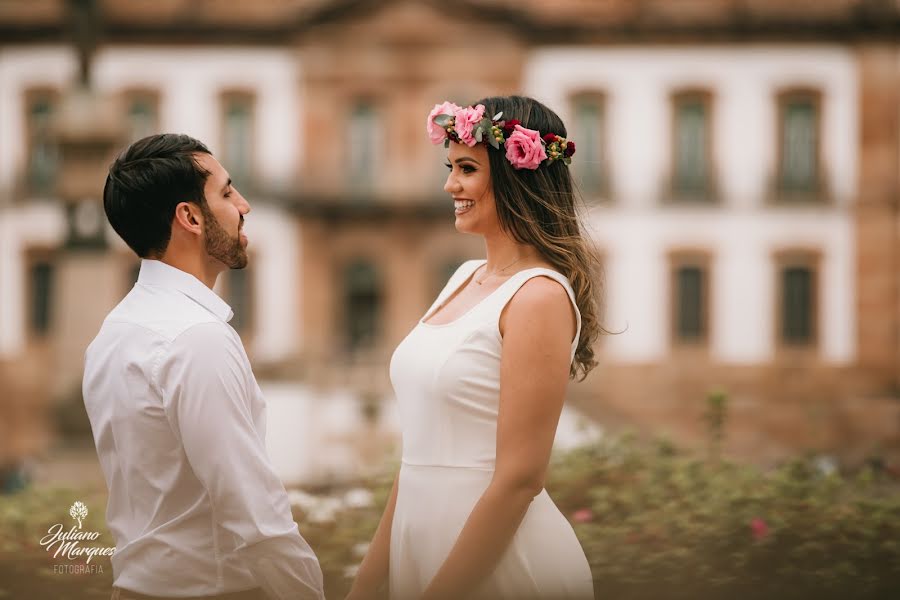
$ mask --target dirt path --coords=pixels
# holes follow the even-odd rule
[[[109,598],[112,584],[112,569],[108,559],[99,562],[92,560],[91,567],[68,561],[61,561],[46,554],[27,556],[0,556],[0,599],[7,600],[105,600]],[[58,567],[63,562],[68,563]]]

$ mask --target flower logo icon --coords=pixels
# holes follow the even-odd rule
[[[82,527],[82,519],[86,518],[88,514],[88,510],[85,504],[80,501],[76,501],[71,507],[69,513],[72,518],[77,520],[79,529],[83,528]]]

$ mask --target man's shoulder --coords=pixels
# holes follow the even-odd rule
[[[103,328],[123,327],[158,337],[171,343],[187,331],[199,325],[209,325],[204,330],[209,330],[211,335],[227,336],[229,327],[200,304],[178,291],[138,285],[108,314],[103,324]]]

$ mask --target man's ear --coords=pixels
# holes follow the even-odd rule
[[[188,232],[199,235],[202,233],[203,221],[202,213],[198,205],[193,202],[181,202],[176,206],[173,224]]]

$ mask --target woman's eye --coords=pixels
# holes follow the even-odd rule
[[[468,174],[473,173],[476,169],[471,165],[464,164],[459,166],[463,173]],[[452,165],[449,163],[445,163],[445,165],[448,169],[452,171]]]

